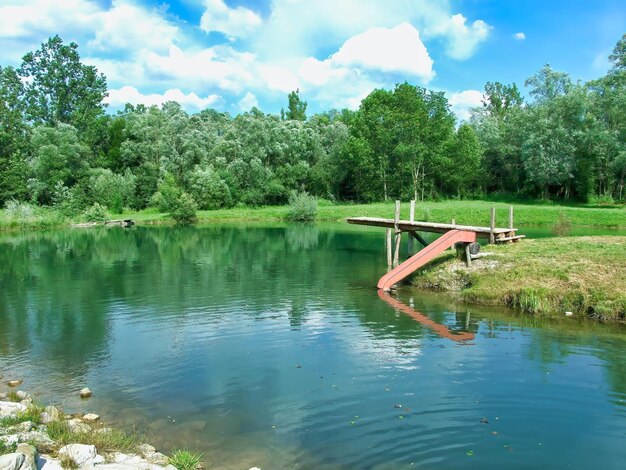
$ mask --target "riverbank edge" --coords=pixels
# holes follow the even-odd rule
[[[97,468],[114,470],[121,467],[140,470],[200,470],[205,467],[200,461],[201,455],[185,450],[174,451],[169,457],[157,451],[155,447],[143,442],[142,436],[128,434],[101,421],[99,416],[93,413],[83,413],[65,414],[59,407],[51,405],[44,407],[34,401],[28,392],[11,390],[7,393],[0,393],[0,459],[7,459],[7,464],[16,470],[50,470],[86,468]],[[21,381],[15,380],[16,385]]]
[[[556,318],[567,316],[587,318],[603,322],[626,322],[626,236],[601,237],[594,236],[522,240],[515,244],[486,246],[482,250],[492,255],[472,261],[471,268],[453,252],[442,254],[415,275],[411,281],[412,287],[432,291],[446,292],[456,300],[476,305],[504,306],[524,314]]]
[[[572,226],[614,229],[626,228],[626,206],[599,207],[595,206],[565,206],[553,204],[538,204],[521,203],[514,205],[516,226],[550,227],[557,223],[562,214]],[[448,222],[454,218],[458,224],[489,226],[490,207],[495,207],[498,221],[508,222],[508,209],[511,204],[481,200],[469,201],[437,201],[417,202],[415,220]],[[197,211],[198,223],[229,222],[273,222],[286,220],[289,207],[285,205],[254,208],[235,208]],[[394,203],[390,201],[386,203],[354,204],[334,204],[325,202],[318,205],[316,220],[320,222],[342,221],[349,217],[359,216],[392,218],[395,210]],[[79,218],[65,218],[55,211],[49,209],[26,220],[10,218],[5,210],[0,210],[0,231],[38,230],[64,227],[85,221]],[[147,209],[140,211],[126,211],[121,214],[109,214],[109,219],[130,219],[138,225],[172,225],[176,223],[166,214],[160,213],[153,209]],[[401,218],[409,219],[409,203],[401,205]]]

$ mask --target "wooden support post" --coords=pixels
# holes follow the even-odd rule
[[[428,242],[417,232],[413,231],[409,232],[409,233],[412,238],[414,238],[421,244],[425,247],[428,246]]]
[[[456,225],[456,219],[453,218],[451,221],[451,225]],[[454,245],[449,249],[452,251],[456,251],[456,245]]]
[[[414,222],[415,216],[415,200],[411,200],[410,203],[410,207],[409,218],[410,222]],[[413,237],[409,236],[408,239],[408,251],[410,256],[413,255]]]
[[[467,267],[471,267],[471,259],[472,259],[470,251],[470,244],[466,244],[465,247],[465,251],[466,263]]]
[[[493,244],[494,242],[495,244],[495,233],[496,215],[496,211],[495,207],[491,207],[490,222],[490,229],[489,242]]]
[[[386,230],[386,237],[385,242],[387,254],[387,264],[389,269],[391,269],[392,265],[392,236],[391,232],[392,232],[390,228],[389,228],[387,229]]]
[[[513,229],[514,227],[514,210],[512,205],[510,206],[509,207],[509,229]]]
[[[400,201],[396,199],[395,206],[394,226],[395,236],[395,247],[393,261],[393,267],[395,268],[399,263],[399,256],[401,237],[401,232],[398,227],[398,225],[400,218]]]

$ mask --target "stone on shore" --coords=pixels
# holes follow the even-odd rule
[[[30,396],[28,393],[20,390],[16,392],[16,395],[19,400],[23,400],[31,397]]]
[[[0,456],[0,470],[19,470],[21,466],[25,460],[25,456],[21,453],[16,452]]]
[[[83,422],[79,419],[71,419],[67,421],[68,426],[71,432],[78,433],[88,433],[92,431],[92,427],[87,424]]]
[[[16,451],[24,456],[25,458],[19,470],[37,470],[37,451],[35,447],[27,443],[22,443],[17,446]]]
[[[9,380],[6,384],[10,387],[17,387],[23,383],[23,380],[21,379],[15,379],[13,380]]]
[[[96,449],[94,445],[74,444],[70,444],[63,447],[59,450],[59,457],[66,457],[71,459],[79,466],[92,466],[97,454]]]
[[[92,394],[91,390],[87,387],[86,387],[80,390],[80,397],[83,398],[88,398],[92,396]]]
[[[0,418],[9,417],[15,417],[18,413],[23,412],[27,410],[27,406],[23,404],[19,403],[11,402],[0,402]]]
[[[53,406],[49,406],[44,409],[40,416],[42,424],[47,424],[51,422],[56,421],[60,419],[60,413],[58,409]]]
[[[94,423],[100,419],[100,416],[96,414],[92,413],[87,413],[89,414],[85,414],[82,419],[86,422],[89,423]]]

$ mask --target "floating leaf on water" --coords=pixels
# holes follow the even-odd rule
[[[350,421],[351,426],[352,425],[355,425],[356,423],[356,421]]]
[[[404,416],[403,415],[399,415],[399,419],[404,419]]]
[[[498,432],[496,431],[492,431],[491,434],[494,435],[498,435]]]
[[[468,450],[467,452],[466,450],[466,455],[468,456],[472,456],[474,455],[474,451],[472,450]]]
[[[395,403],[394,408],[399,409],[403,408],[402,407],[402,405],[400,404],[396,404]]]

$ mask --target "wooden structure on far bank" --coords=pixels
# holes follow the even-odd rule
[[[491,207],[490,227],[459,225],[453,219],[450,224],[414,221],[415,207],[415,201],[411,201],[410,212],[410,220],[400,220],[400,201],[396,201],[395,214],[394,219],[366,217],[358,217],[348,218],[347,222],[351,224],[374,226],[387,228],[387,235],[386,239],[388,267],[391,270],[378,281],[378,288],[388,291],[396,284],[427,263],[441,253],[450,248],[464,251],[467,264],[471,265],[471,260],[484,256],[480,253],[480,246],[477,242],[478,238],[488,239],[489,243],[509,243],[516,242],[522,239],[525,235],[518,235],[513,223],[513,207],[509,206],[509,223],[507,228],[496,227],[496,209]],[[409,252],[412,253],[412,243],[414,239],[424,246],[421,250],[402,263],[398,263],[401,240],[401,236],[403,232],[409,233]],[[426,242],[419,232],[426,232],[442,234],[438,239],[431,243]],[[395,243],[392,242],[392,228],[395,234]]]

